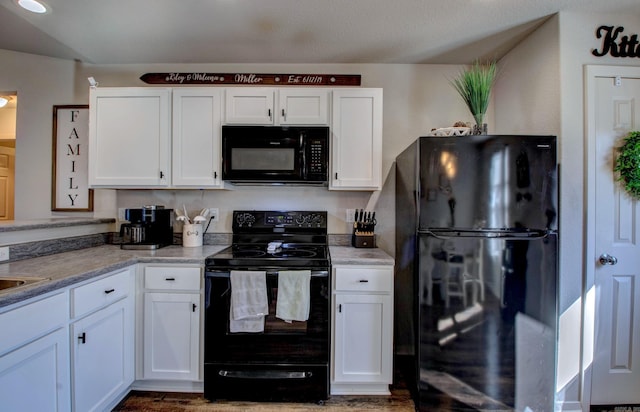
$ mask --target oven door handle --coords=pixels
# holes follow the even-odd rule
[[[206,277],[217,278],[230,278],[230,271],[226,270],[206,270],[205,275]],[[311,277],[329,277],[329,271],[327,270],[311,270]],[[267,270],[266,273],[268,275],[278,275],[279,271],[289,270],[287,269],[282,269],[278,270]]]
[[[219,370],[218,375],[227,378],[252,379],[309,379],[313,374],[309,371],[289,371],[267,370],[260,371],[250,370],[245,371],[243,370]]]

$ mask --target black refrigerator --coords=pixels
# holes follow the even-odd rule
[[[396,158],[396,240],[395,341],[397,358],[407,359],[405,371],[418,411],[464,411],[487,410],[554,411],[557,320],[558,259],[558,209],[556,141],[555,136],[481,135],[458,137],[420,137]]]

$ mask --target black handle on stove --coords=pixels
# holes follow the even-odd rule
[[[218,269],[206,269],[205,273],[205,277],[218,278],[230,278],[230,270]],[[280,269],[267,269],[266,272],[267,276],[277,276],[279,272],[283,271],[292,270],[306,270],[304,269],[298,269],[282,268]],[[329,270],[311,270],[311,277],[329,277]],[[256,271],[260,271],[260,269],[254,268],[235,268],[232,270]]]

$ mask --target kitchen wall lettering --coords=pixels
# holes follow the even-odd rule
[[[596,31],[596,36],[598,39],[602,39],[601,50],[593,49],[592,54],[597,57],[601,57],[608,54],[613,57],[640,57],[640,43],[638,40],[638,34],[626,35],[619,37],[625,29],[622,25],[617,27],[602,25]]]
[[[146,83],[151,84],[195,84],[218,85],[266,85],[289,86],[357,86],[361,85],[361,75],[306,74],[269,74],[247,73],[186,73],[177,72],[173,73],[146,73],[139,78]]]
[[[88,188],[88,144],[89,122],[89,105],[59,105],[53,107],[53,139],[52,162],[52,211],[93,211],[93,190]]]

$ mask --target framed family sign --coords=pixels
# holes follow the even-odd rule
[[[52,185],[52,211],[93,211],[93,190],[88,188],[88,143],[89,121],[89,105],[55,105],[53,110]]]

